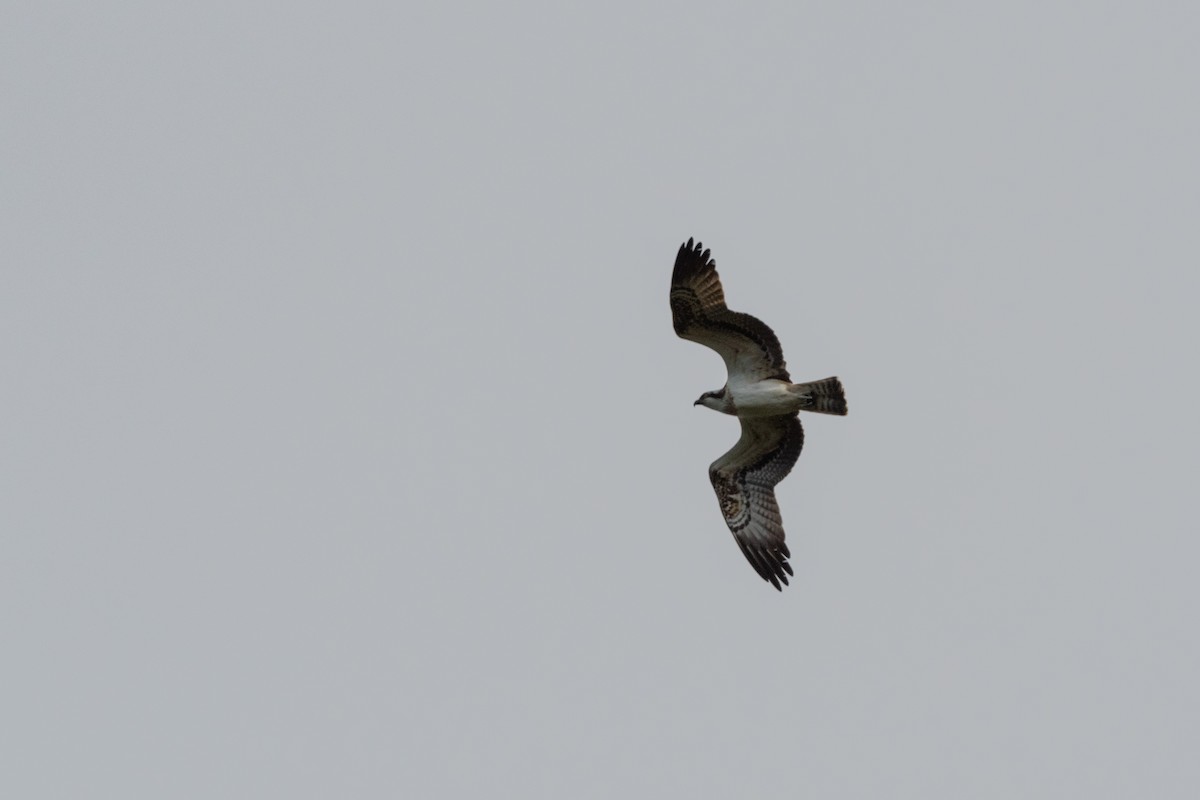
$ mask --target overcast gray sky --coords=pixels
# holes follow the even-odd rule
[[[533,798],[1192,798],[1200,795],[1197,356],[1200,243],[1200,13],[1192,3],[1061,3],[269,3],[8,2],[0,32],[0,240],[0,637],[0,795],[16,798],[512,797]],[[713,249],[730,304],[773,325],[796,380],[842,376],[850,417],[806,417],[807,449],[779,492],[797,576],[782,595],[756,577],[725,529],[705,469],[737,439],[737,422],[691,403],[726,377],[716,354],[673,336],[666,294],[676,248],[691,235]]]

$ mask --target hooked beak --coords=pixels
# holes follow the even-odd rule
[[[695,401],[693,405],[695,406],[700,405],[703,398],[700,398]]]

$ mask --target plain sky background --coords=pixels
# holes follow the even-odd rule
[[[0,30],[0,526],[0,795],[13,798],[1068,798],[1200,797],[1200,544],[1197,540],[1200,187],[1200,12],[1193,3],[319,3],[5,2]],[[796,380],[842,376],[850,417],[806,416],[807,449],[779,492],[797,577],[782,595],[754,575],[724,526],[705,469],[737,439],[737,423],[691,403],[725,381],[719,357],[673,335],[667,297],[674,252],[691,235],[713,249],[730,304],[774,326]]]

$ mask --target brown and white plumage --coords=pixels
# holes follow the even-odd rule
[[[773,487],[789,473],[800,455],[804,438],[803,429],[796,413],[789,416],[741,419],[742,436],[734,446],[710,466],[709,475],[725,520],[742,552],[761,577],[781,589],[780,582],[786,585],[793,570],[786,561],[790,556]]]
[[[723,289],[709,251],[690,240],[680,248],[674,268],[670,297],[674,328],[679,337],[708,346],[722,355],[731,376],[736,373],[747,378],[790,380],[780,343],[772,330],[760,320],[750,315],[729,310],[725,304]]]
[[[725,304],[723,290],[709,251],[690,239],[679,250],[673,274],[670,299],[675,331],[680,337],[708,346],[720,354],[726,363],[729,378],[722,389],[704,394],[696,403],[740,418],[742,435],[736,445],[710,465],[709,475],[725,520],[743,554],[761,577],[781,589],[793,572],[786,559],[790,558],[774,488],[791,471],[803,447],[804,433],[797,412],[801,410],[838,415],[848,413],[841,383],[836,377],[803,384],[792,384],[778,339],[767,325],[751,315],[730,311]]]

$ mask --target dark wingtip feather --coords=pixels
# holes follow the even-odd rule
[[[772,584],[777,590],[782,591],[782,585],[789,585],[788,576],[794,576],[794,572],[786,560],[791,555],[785,544],[781,544],[777,550],[754,548],[735,535],[735,539],[747,560],[762,579]]]
[[[773,577],[772,581],[778,590],[783,591],[776,579],[784,585],[789,585],[789,581],[788,574],[791,574],[790,566],[784,561],[779,561],[776,565],[776,572]]]
[[[715,266],[715,262],[711,258],[711,251],[704,248],[703,244],[690,237],[680,248],[677,257],[677,267],[686,262],[696,270],[710,265]]]

